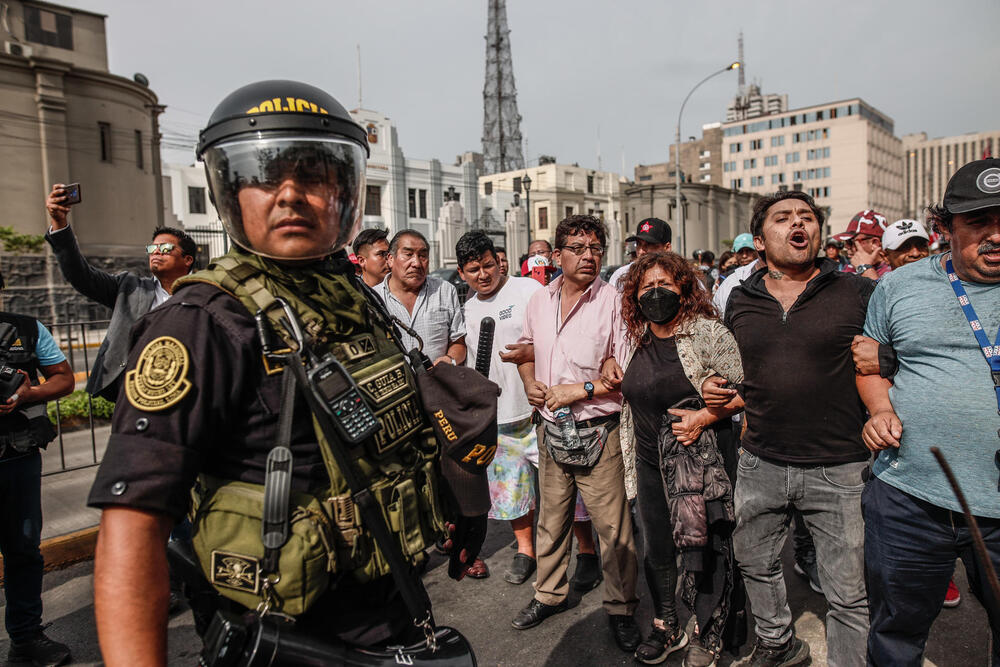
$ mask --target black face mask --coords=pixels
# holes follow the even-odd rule
[[[655,324],[663,324],[672,320],[680,310],[680,296],[674,292],[664,287],[655,287],[642,295],[638,300],[639,307],[644,317]]]

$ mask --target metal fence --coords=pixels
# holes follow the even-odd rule
[[[53,402],[55,406],[58,436],[55,441],[51,443],[43,458],[43,476],[51,475],[94,466],[100,463],[97,428],[93,417],[93,398],[86,393],[87,408],[87,424],[85,428],[68,432],[64,431],[62,412],[58,401]],[[48,326],[78,380],[77,388],[82,390],[98,349],[106,334],[109,320],[92,320],[61,323]]]
[[[196,265],[197,268],[206,268],[209,259],[223,255],[229,251],[230,245],[229,235],[220,227],[185,227],[185,230],[197,244],[199,249]]]

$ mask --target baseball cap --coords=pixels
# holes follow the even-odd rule
[[[948,212],[954,214],[964,213],[1000,205],[1000,158],[991,158],[969,162],[956,171],[949,181],[945,193],[943,203]]]
[[[909,239],[915,237],[922,238],[929,241],[929,236],[922,224],[918,221],[909,219],[903,219],[895,222],[887,227],[882,236],[882,248],[888,250],[896,250],[905,242]]]
[[[834,237],[828,237],[824,245],[824,248],[832,246],[836,247],[838,250],[843,248],[844,242]]]
[[[658,244],[665,244],[671,242],[671,230],[668,224],[663,220],[656,218],[646,218],[639,223],[636,233],[626,238],[626,242],[641,240],[649,243]]]
[[[878,237],[881,237],[887,225],[886,217],[871,209],[867,209],[860,212],[853,217],[849,223],[845,232],[833,236],[832,238],[842,241],[846,241],[860,234]]]
[[[735,237],[732,248],[733,252],[737,252],[745,248],[747,248],[755,250],[752,234],[748,233],[742,233]]]

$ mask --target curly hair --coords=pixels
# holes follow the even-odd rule
[[[626,337],[637,348],[649,343],[648,321],[642,314],[638,302],[638,293],[643,278],[648,270],[656,266],[662,268],[680,290],[681,307],[676,322],[679,326],[699,316],[717,318],[717,313],[711,302],[709,293],[701,287],[700,282],[695,271],[683,257],[672,252],[657,252],[645,254],[633,262],[622,283],[622,314],[626,327]]]
[[[938,233],[943,233],[945,230],[950,232],[954,216],[945,206],[933,204],[926,207],[927,217],[927,221],[936,229]]]
[[[555,236],[555,248],[562,249],[568,236],[580,234],[593,233],[602,246],[606,246],[606,240],[607,234],[605,225],[601,220],[591,215],[573,215],[566,218],[559,223],[556,229]]]

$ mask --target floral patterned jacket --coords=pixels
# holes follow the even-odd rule
[[[684,324],[675,334],[678,356],[685,374],[695,389],[701,394],[701,387],[704,380],[713,375],[719,375],[734,383],[741,383],[743,379],[743,368],[737,345],[730,331],[717,319],[700,316]],[[634,424],[628,402],[624,400],[621,415],[621,444],[625,473],[625,485],[628,498],[633,499],[636,495],[635,446]],[[622,368],[626,371],[636,350],[630,343]]]

